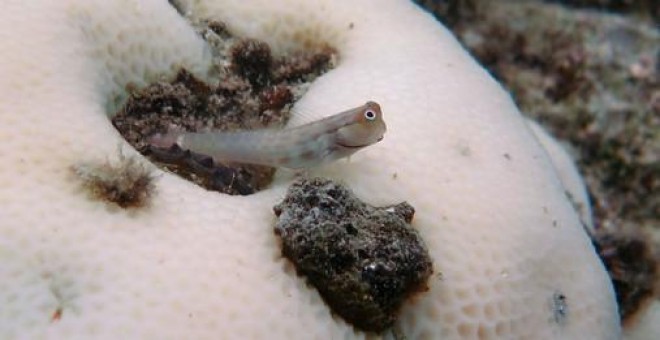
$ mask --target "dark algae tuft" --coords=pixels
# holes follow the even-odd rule
[[[175,147],[166,149],[155,148],[147,144],[147,139],[157,133],[164,134],[170,131],[202,131],[217,130],[222,131],[273,128],[282,128],[288,120],[292,104],[302,96],[308,83],[331,68],[335,51],[326,47],[316,50],[298,51],[282,56],[273,55],[268,44],[257,40],[234,38],[224,23],[212,21],[196,24],[198,32],[209,43],[214,57],[211,73],[214,80],[207,83],[182,69],[173,80],[161,80],[141,89],[129,88],[130,96],[126,104],[112,118],[112,123],[129,143],[159,166],[167,169],[207,189],[234,195],[249,195],[266,187],[272,180],[275,171],[272,167],[219,163],[204,155],[188,152]]]
[[[72,168],[74,174],[81,182],[83,189],[89,193],[90,197],[100,201],[104,201],[125,209],[132,208],[141,208],[147,206],[155,191],[154,178],[152,170],[140,163],[136,158],[124,156],[120,151],[118,161],[114,164],[108,161],[95,164],[83,164],[77,165]]]
[[[283,202],[274,207],[275,214],[279,217],[274,232],[282,239],[282,252],[320,293],[332,310],[348,322],[365,331],[382,332],[393,324],[404,301],[415,294],[427,290],[427,281],[432,273],[432,263],[426,247],[417,231],[410,226],[415,209],[406,202],[387,207],[373,207],[360,201],[346,188],[330,180],[317,178],[299,180],[292,184]]]
[[[232,47],[231,52],[232,64],[236,73],[248,80],[253,87],[257,88],[261,88],[267,85],[270,81],[271,67],[273,62],[269,45],[258,40],[252,39],[245,39],[240,41]]]

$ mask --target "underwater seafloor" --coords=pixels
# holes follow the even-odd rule
[[[416,0],[449,27],[461,42],[511,93],[521,112],[540,123],[556,137],[575,160],[586,183],[592,204],[595,232],[592,238],[613,279],[624,323],[660,295],[658,289],[660,230],[660,5],[654,0],[630,1],[584,0],[504,0],[500,1],[466,0],[428,1]]]

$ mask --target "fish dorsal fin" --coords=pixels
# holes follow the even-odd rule
[[[326,117],[332,115],[332,113],[326,113],[325,115],[317,110],[312,109],[308,106],[295,105],[291,110],[291,118],[289,124],[286,125],[292,127],[302,125],[316,121]]]

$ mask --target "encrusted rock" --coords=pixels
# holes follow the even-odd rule
[[[317,178],[312,180],[303,179],[292,184],[284,201],[273,208],[278,219],[274,232],[282,238],[282,254],[293,262],[299,273],[305,276],[318,290],[333,311],[355,326],[366,331],[380,332],[393,325],[401,306],[406,299],[416,293],[427,289],[426,281],[432,273],[432,263],[426,247],[417,231],[409,225],[413,218],[414,208],[406,202],[386,207],[373,207],[360,201],[346,188],[330,180]]]

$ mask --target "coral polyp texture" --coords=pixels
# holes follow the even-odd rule
[[[316,79],[296,105],[290,125],[326,116],[367,100],[379,101],[387,118],[388,137],[350,159],[312,170],[308,175],[338,179],[363,200],[379,207],[406,201],[416,208],[412,226],[426,245],[434,267],[426,290],[403,302],[397,321],[383,334],[419,338],[519,338],[606,339],[619,337],[620,327],[612,286],[548,157],[503,89],[469,56],[437,21],[410,2],[390,0],[336,1],[277,0],[231,1],[176,1],[176,9],[167,1],[148,0],[34,1],[5,1],[0,16],[0,129],[2,135],[0,179],[0,338],[252,338],[289,339],[373,337],[333,314],[316,289],[308,285],[281,254],[280,242],[274,233],[272,207],[282,199],[294,175],[282,170],[268,188],[249,196],[231,196],[206,190],[174,174],[154,169],[154,189],[146,209],[108,209],[108,203],[80,190],[80,178],[71,177],[71,168],[116,159],[118,147],[137,164],[149,162],[129,146],[109,120],[126,101],[131,90],[165,79],[174,79],[182,68],[203,81],[211,81],[213,61],[209,47],[180,13],[194,19],[221,22],[235,35],[265,42],[275,55],[330,46],[338,53],[337,67]],[[262,78],[252,79],[260,87]]]

